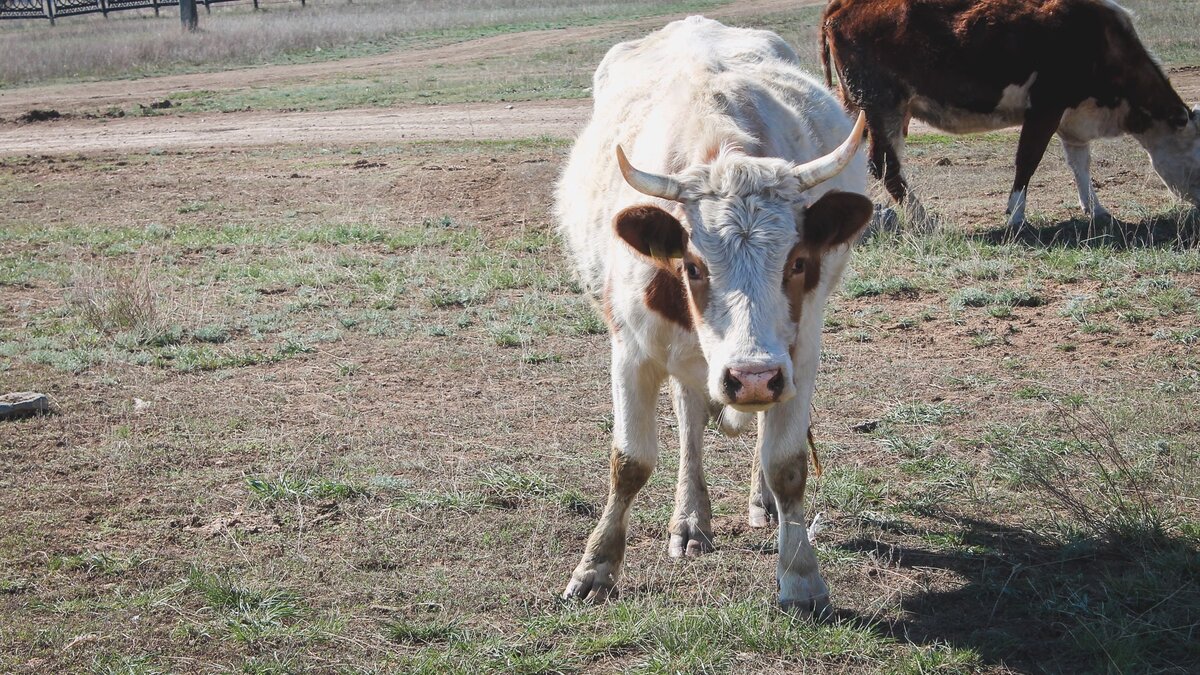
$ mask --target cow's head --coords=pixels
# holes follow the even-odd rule
[[[1144,136],[1143,143],[1148,150],[1153,168],[1170,190],[1195,205],[1200,206],[1200,105],[1191,110],[1187,123],[1180,126],[1161,123]]]
[[[798,166],[780,159],[750,157],[737,150],[722,150],[713,161],[670,176],[651,174],[632,167],[619,146],[616,154],[625,180],[641,193],[679,203],[678,217],[654,206],[642,205],[618,213],[614,224],[618,235],[634,249],[681,281],[692,326],[708,364],[707,385],[711,398],[745,412],[762,410],[795,396],[793,356],[800,340],[819,340],[819,315],[812,336],[798,332],[804,301],[830,289],[822,286],[822,261],[830,250],[845,245],[861,231],[873,212],[872,202],[862,194],[829,191],[811,203],[805,200],[805,192],[840,173],[855,158],[865,121],[861,114],[850,136],[833,153]]]

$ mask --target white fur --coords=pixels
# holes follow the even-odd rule
[[[847,245],[824,254],[821,284],[805,298],[799,326],[791,322],[781,283],[786,254],[799,239],[798,222],[803,207],[830,189],[866,193],[866,163],[861,153],[837,177],[801,193],[790,168],[833,151],[850,133],[852,124],[836,100],[814,79],[800,70],[794,52],[777,36],[769,32],[726,27],[703,17],[690,17],[646,37],[612,47],[594,75],[594,116],[577,140],[556,191],[557,222],[583,287],[598,302],[606,302],[616,328],[613,336],[614,450],[619,456],[651,458],[653,406],[646,398],[650,381],[672,377],[686,394],[721,401],[721,376],[729,366],[766,365],[782,367],[788,384],[780,402],[758,416],[765,474],[802,455],[819,352],[823,307],[848,258]],[[645,307],[645,290],[656,269],[615,235],[612,219],[623,207],[652,202],[675,215],[689,231],[689,245],[710,269],[708,308],[696,332],[685,330]],[[804,530],[802,506],[794,500],[780,506],[780,578],[782,603],[822,603],[827,594]],[[611,500],[565,595],[597,598],[597,577],[615,583],[617,569],[599,569],[595,560],[619,558],[617,552],[600,550],[624,531],[617,528],[624,511]],[[648,198],[624,183],[613,152],[619,143],[637,169],[676,176],[684,188],[680,203]],[[695,522],[694,509],[676,504],[676,519],[702,531],[707,524]],[[699,484],[679,493],[694,503]],[[690,463],[694,458],[685,438],[683,459]]]

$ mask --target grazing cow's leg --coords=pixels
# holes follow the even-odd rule
[[[613,337],[612,344],[612,385],[614,416],[613,444],[610,463],[610,490],[606,506],[596,527],[589,538],[583,556],[563,594],[564,599],[577,598],[597,603],[606,599],[616,584],[625,552],[629,510],[633,499],[649,478],[656,464],[658,452],[655,428],[655,406],[658,390],[665,375],[662,369],[637,351],[637,347]]]
[[[869,134],[869,167],[874,177],[883,182],[889,194],[897,204],[902,205],[908,212],[910,222],[923,226],[927,221],[927,215],[923,206],[910,189],[903,173],[903,156],[907,133],[907,127],[910,116],[908,112],[890,111],[868,116]]]
[[[805,395],[800,395],[761,414],[759,442],[762,466],[768,486],[775,495],[779,517],[777,581],[779,585],[779,601],[782,608],[803,612],[824,613],[829,607],[828,587],[818,572],[816,556],[808,539],[803,497],[808,473],[806,445],[806,431],[809,421],[811,390]],[[811,382],[815,371],[807,377],[798,373],[797,382]]]
[[[1038,166],[1052,137],[1057,129],[1064,111],[1060,109],[1041,109],[1031,108],[1026,113],[1025,120],[1020,133],[1015,163],[1015,177],[1006,212],[1009,216],[1008,225],[1013,228],[1024,223],[1024,212],[1027,200],[1028,185]]]
[[[1060,138],[1066,160],[1073,173],[1079,197],[1080,206],[1088,217],[1095,220],[1110,219],[1111,215],[1099,202],[1091,182],[1090,169],[1090,149],[1087,142],[1079,143],[1070,143],[1064,138]]]
[[[709,415],[707,395],[687,388],[672,378],[671,387],[674,409],[679,424],[680,442],[680,460],[674,509],[669,528],[670,536],[669,553],[671,557],[694,556],[712,551],[711,506],[704,473],[702,448],[704,429]]]
[[[900,153],[903,148],[897,149],[896,143],[904,144],[901,132],[900,113],[889,111],[885,113],[876,111],[868,111],[869,140],[869,167],[872,174],[877,180],[883,181],[888,192],[896,203],[903,203],[908,193],[908,186],[902,174]]]
[[[754,527],[764,527],[778,521],[775,499],[766,483],[761,458],[761,443],[756,443],[753,459],[749,504],[749,526]]]

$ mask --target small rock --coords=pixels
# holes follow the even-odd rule
[[[951,166],[952,162],[949,158],[945,157],[938,159],[935,163],[936,166]]]
[[[878,428],[882,421],[878,419],[871,419],[869,420],[865,420],[855,424],[850,427],[852,431],[859,433],[869,433]]]
[[[505,106],[505,109],[510,109],[508,110],[514,109],[515,106],[511,104]]]
[[[50,404],[49,399],[46,395],[34,392],[16,392],[0,395],[0,420],[14,419],[40,413],[50,412]]]
[[[152,406],[149,401],[134,397],[133,402],[133,408],[134,412],[141,412]]]

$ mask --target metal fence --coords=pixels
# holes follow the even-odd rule
[[[58,17],[96,13],[107,14],[114,11],[153,8],[157,14],[159,7],[179,5],[179,0],[0,0],[0,20],[9,19],[48,19],[53,21]],[[197,0],[197,4],[203,4],[207,9],[210,5],[239,0]],[[258,0],[253,0],[255,7],[258,7]]]

